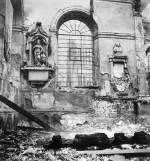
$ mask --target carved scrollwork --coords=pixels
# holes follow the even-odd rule
[[[129,75],[127,76],[128,75],[125,76],[120,78],[114,77],[111,81],[111,83],[115,92],[125,92],[126,93],[127,92],[128,94],[130,83],[131,83]]]

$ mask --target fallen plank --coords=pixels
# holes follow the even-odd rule
[[[105,150],[90,150],[82,151],[78,151],[79,154],[86,154],[101,155],[136,155],[134,156],[139,155],[150,156],[150,149],[131,149],[127,150],[129,149],[123,150],[120,149],[116,150],[107,149]]]
[[[33,115],[27,111],[16,104],[9,100],[5,97],[1,95],[0,96],[0,101],[2,102],[14,110],[18,112],[32,121],[36,122],[37,124],[41,126],[46,130],[54,130],[54,128],[49,126],[48,124],[41,120],[37,117]]]

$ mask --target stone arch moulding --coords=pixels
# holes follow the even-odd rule
[[[99,50],[98,34],[98,26],[96,21],[94,20],[98,19],[95,14],[91,15],[90,12],[90,10],[85,8],[81,6],[70,6],[72,7],[67,7],[63,9],[60,9],[54,17],[52,21],[51,20],[50,30],[52,43],[56,44],[54,45],[52,45],[52,53],[53,53],[56,65],[57,67],[57,62],[58,58],[57,53],[58,55],[58,31],[61,25],[65,22],[71,20],[78,20],[84,23],[88,26],[92,33],[93,39],[93,51],[95,55],[93,67],[94,67],[93,74],[93,86],[99,86],[98,79],[100,77],[99,74],[99,66],[100,68],[99,61]],[[57,76],[57,70],[56,72],[56,78]]]
[[[97,17],[94,13],[92,18],[91,16],[90,18],[91,14],[90,16],[90,11],[88,9],[81,6],[70,6],[72,7],[67,7],[63,9],[60,9],[56,14],[52,20],[50,26],[50,31],[53,32],[57,32],[59,27],[60,27],[62,23],[70,19],[71,19],[71,15],[69,19],[69,16],[67,16],[71,13],[75,13],[77,17],[78,20],[80,18],[78,18],[79,16],[77,15],[81,15],[81,16],[80,20],[84,22],[85,23],[86,23],[86,19],[88,20],[87,25],[88,27],[89,25],[89,28],[93,30],[94,35],[98,34],[98,26],[95,20],[95,17],[97,20]],[[88,23],[91,22],[90,24]],[[63,19],[64,18],[66,19]]]
[[[148,53],[149,51],[150,53],[150,43],[149,43],[145,46],[145,50],[146,56]]]

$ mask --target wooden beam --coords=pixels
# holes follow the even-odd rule
[[[37,124],[41,126],[46,130],[54,130],[54,128],[49,126],[48,124],[41,120],[37,117],[33,115],[21,107],[9,100],[5,97],[1,95],[0,96],[0,101],[2,102],[14,110],[18,112],[32,121],[36,122]]]
[[[130,149],[120,150],[122,149],[115,150],[108,149],[104,150],[90,150],[82,151],[78,151],[79,154],[86,154],[101,155],[123,155],[127,156],[125,155],[130,156],[128,155],[134,156],[138,156],[136,155],[143,156],[150,156],[150,149]]]

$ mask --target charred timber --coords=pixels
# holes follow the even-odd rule
[[[147,133],[143,131],[139,132],[135,132],[133,136],[132,137],[128,137],[123,133],[115,133],[113,138],[108,138],[108,136],[104,133],[96,133],[88,135],[86,134],[79,134],[75,135],[75,138],[71,140],[72,139],[68,139],[68,140],[63,138],[59,135],[54,135],[51,141],[47,143],[44,145],[42,146],[47,150],[52,149],[54,150],[62,148],[67,147],[73,148],[80,151],[85,150],[103,150],[103,149],[116,147],[122,149],[123,149],[122,145],[130,145],[134,150],[134,146],[137,145],[145,145],[149,146],[150,144],[150,135]]]
[[[29,119],[35,122],[39,125],[41,126],[46,130],[53,130],[55,129],[49,126],[49,125],[38,118],[27,111],[11,101],[4,97],[5,96],[0,95],[0,101],[2,102],[14,110],[18,112]]]

